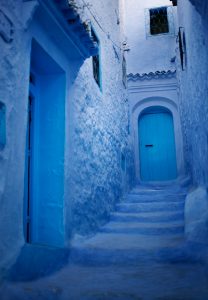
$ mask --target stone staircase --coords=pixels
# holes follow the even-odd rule
[[[184,259],[184,253],[183,249],[184,241],[184,202],[186,195],[186,190],[177,185],[169,186],[146,186],[136,187],[126,196],[125,200],[116,206],[116,211],[111,214],[110,222],[103,226],[95,236],[87,239],[77,239],[72,242],[71,261],[78,263],[87,265],[118,264],[134,264],[139,261],[145,261],[149,260],[160,261],[176,261]]]

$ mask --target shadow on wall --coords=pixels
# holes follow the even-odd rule
[[[36,280],[41,277],[44,277],[57,271],[67,264],[69,256],[69,249],[59,248],[44,246],[25,244],[21,250],[19,255],[15,263],[7,274],[6,276],[6,280],[15,282]]]

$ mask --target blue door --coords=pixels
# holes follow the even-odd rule
[[[64,180],[64,157],[65,123],[65,92],[66,82],[65,73],[57,63],[42,49],[40,45],[33,41],[32,47],[31,64],[28,123],[27,142],[26,176],[25,185],[25,237],[27,242],[31,243],[62,247],[64,244]]]
[[[175,142],[173,120],[172,114],[168,111],[159,107],[155,107],[150,109],[143,113],[139,119],[138,125],[139,127],[139,143],[140,163],[140,167],[141,179],[144,181],[162,181],[175,179],[177,176],[176,157],[175,146]]]

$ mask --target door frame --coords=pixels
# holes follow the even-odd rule
[[[26,243],[52,246],[59,247],[63,247],[65,242],[64,206],[65,168],[65,129],[66,125],[65,120],[65,112],[67,84],[66,71],[49,51],[45,50],[41,43],[35,39],[31,39],[31,46],[30,81],[28,87],[28,107],[26,144],[25,167],[24,200],[24,235]],[[61,142],[60,146],[55,148],[48,159],[43,160],[43,156],[47,157],[47,150],[43,149],[44,145],[40,132],[41,125],[54,126],[58,128],[54,133],[60,136]],[[45,181],[38,180],[40,173],[43,177],[44,171],[50,169],[52,161],[58,161],[55,166],[52,164],[54,172],[50,172],[50,178]],[[51,132],[45,129],[45,135],[49,136],[49,140],[46,138],[46,146],[48,140],[50,145],[55,145],[51,143]],[[54,221],[55,204],[59,210],[59,218],[55,219],[56,223]],[[50,218],[50,222],[39,222],[38,216],[43,215],[42,219]],[[46,203],[43,214],[39,213],[43,203]],[[47,118],[42,118],[42,114],[47,111]],[[41,201],[47,198],[52,199],[48,202]],[[54,97],[54,101],[49,101],[52,94]],[[30,96],[32,96],[32,104],[30,108]],[[30,127],[30,114],[33,120]],[[49,226],[54,230],[46,231]],[[53,159],[52,153],[56,156],[56,160]],[[54,188],[51,182],[57,183]],[[29,137],[30,139],[30,151],[28,151],[29,147]],[[51,197],[55,190],[55,197]],[[56,106],[61,107],[57,111]],[[40,172],[40,166],[45,166],[43,167]],[[50,73],[46,67],[49,66]],[[43,163],[41,165],[40,160],[41,158]],[[45,183],[40,185],[40,181]],[[57,122],[59,126],[55,126]]]
[[[153,97],[145,98],[137,102],[132,109],[131,129],[132,139],[133,139],[134,151],[135,171],[136,183],[138,184],[142,182],[140,174],[140,161],[138,133],[138,121],[141,114],[148,108],[155,106],[159,106],[165,109],[169,110],[173,117],[174,132],[175,136],[176,158],[177,172],[178,176],[176,180],[180,177],[184,175],[183,147],[181,127],[180,117],[179,115],[178,108],[174,100],[169,98],[161,97],[157,97]]]

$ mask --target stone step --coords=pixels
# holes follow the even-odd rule
[[[183,235],[179,234],[174,236],[167,235],[150,237],[137,234],[136,235],[109,233],[98,233],[93,237],[85,241],[79,242],[76,241],[72,243],[70,261],[86,265],[90,264],[94,265],[99,264],[99,265],[116,264],[128,265],[132,263],[134,264],[146,260],[167,261],[171,260],[176,261],[184,258],[183,250],[183,244],[184,242]]]
[[[179,202],[184,201],[186,194],[170,195],[160,195],[162,194],[156,195],[144,195],[131,194],[127,195],[124,201],[126,203],[135,203],[152,202]]]
[[[110,222],[106,225],[101,228],[99,232],[119,233],[117,234],[125,233],[134,234],[153,235],[157,235],[178,234],[183,234],[184,232],[184,222],[182,221],[177,221],[170,223],[154,223],[156,224],[148,223],[144,223],[132,222],[128,223],[124,222]]]
[[[185,194],[187,193],[186,189],[179,187],[172,187],[165,189],[160,189],[141,187],[137,187],[139,188],[133,188],[130,192],[129,194],[134,195],[134,194],[139,195],[174,195]]]
[[[115,210],[122,212],[128,212],[132,213],[137,212],[163,212],[161,211],[166,212],[164,211],[171,212],[178,212],[183,210],[184,208],[184,202],[161,202],[163,201],[156,203],[158,202],[134,203],[121,203],[117,204],[116,208],[118,208]]]
[[[130,222],[148,222],[150,223],[163,222],[182,221],[184,220],[184,212],[182,211],[178,212],[152,212],[134,213],[116,212],[111,214],[111,221],[115,221]]]

